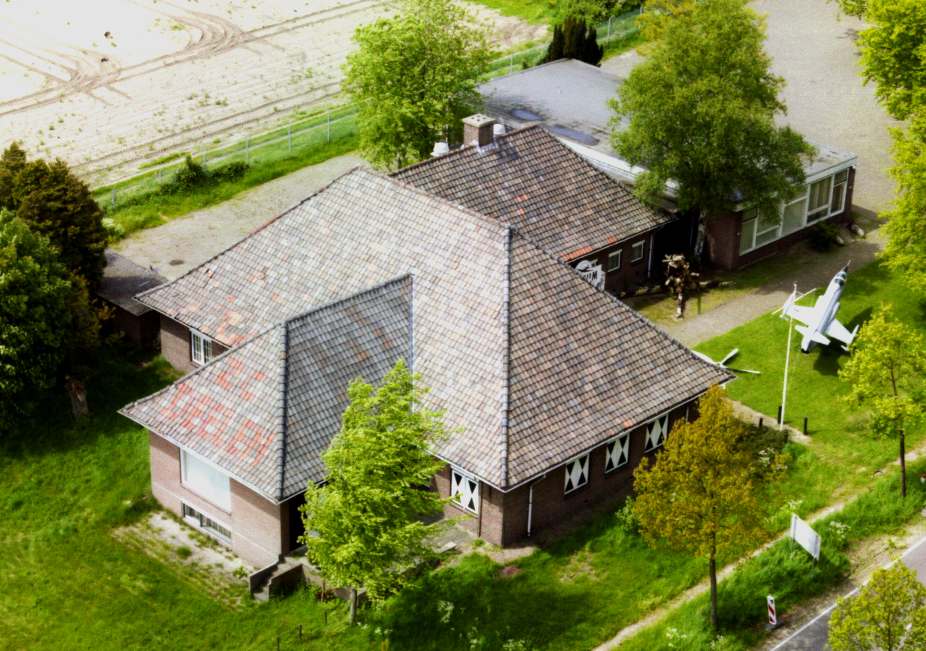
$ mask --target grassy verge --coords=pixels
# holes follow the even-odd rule
[[[343,608],[336,611],[325,628],[322,608],[307,591],[289,599],[234,610],[180,577],[174,567],[151,558],[114,539],[113,527],[137,521],[154,507],[149,484],[147,432],[115,413],[117,408],[161,388],[174,376],[165,362],[159,359],[138,368],[117,359],[106,362],[98,378],[88,386],[88,399],[95,416],[89,424],[75,428],[68,423],[69,404],[63,391],[47,395],[46,406],[13,442],[6,441],[0,449],[0,614],[0,638],[3,648],[34,649],[94,648],[100,651],[149,648],[180,650],[210,648],[235,649],[271,649],[278,634],[288,649],[366,649],[363,631],[345,631]],[[305,626],[302,646],[295,645],[299,625]]]
[[[159,184],[155,172],[142,179],[142,184],[130,192],[120,192],[117,185],[115,208],[110,201],[112,187],[101,188],[95,193],[108,218],[113,218],[126,235],[139,230],[156,226],[181,215],[226,201],[239,193],[295,171],[356,150],[358,143],[358,132],[353,114],[331,123],[331,141],[327,142],[327,126],[323,125],[292,134],[292,154],[289,153],[289,142],[285,140],[254,149],[261,141],[287,135],[285,130],[251,142],[250,171],[241,179],[181,194],[163,195],[158,193]],[[243,161],[248,157],[241,143],[230,148],[222,162]],[[131,182],[138,183],[138,177]]]
[[[729,651],[747,648],[766,636],[761,626],[767,618],[765,595],[775,595],[778,612],[782,613],[803,600],[823,593],[846,579],[850,564],[846,552],[853,545],[873,536],[898,533],[926,504],[926,493],[914,479],[926,466],[925,462],[913,464],[908,475],[908,485],[913,487],[905,500],[900,497],[898,471],[879,479],[871,489],[849,504],[841,511],[818,521],[812,526],[822,537],[821,559],[811,577],[811,557],[799,547],[791,555],[789,541],[781,540],[760,555],[746,562],[729,578],[718,585],[718,617],[722,641],[718,641],[709,627],[709,602],[707,593],[687,603],[656,624],[621,645],[622,651],[657,651],[662,649],[683,648],[694,651],[722,649]]]

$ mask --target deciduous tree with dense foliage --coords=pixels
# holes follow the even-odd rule
[[[907,427],[922,418],[926,405],[924,378],[926,371],[926,349],[921,335],[913,329],[893,319],[891,310],[883,305],[862,327],[850,348],[851,356],[839,373],[839,377],[851,386],[851,393],[842,400],[857,407],[868,406],[871,412],[871,430],[878,435],[898,437],[900,449],[901,495],[906,497],[905,458],[905,432]]]
[[[64,359],[71,320],[70,310],[74,290],[69,272],[59,260],[57,251],[45,237],[33,233],[25,223],[4,209],[0,209],[0,436],[13,430],[18,419],[28,417],[41,390],[48,388],[54,383],[55,373]]]
[[[861,588],[857,596],[840,598],[831,618],[829,632],[829,648],[833,651],[898,651],[905,649],[918,651],[926,648],[926,589],[917,579],[916,574],[901,562],[897,562],[890,568],[877,570]]]
[[[344,90],[359,110],[360,144],[364,157],[379,168],[390,168],[404,166],[427,158],[437,141],[460,139],[461,120],[480,108],[479,95],[475,89],[478,77],[487,70],[491,55],[484,30],[477,26],[473,17],[458,4],[448,0],[400,0],[396,15],[358,28],[353,38],[359,48],[348,56],[344,68],[345,73]]]
[[[763,20],[747,6],[747,0],[702,0],[688,13],[679,14],[665,24],[661,39],[654,44],[645,61],[635,67],[609,104],[616,114],[611,123],[627,127],[614,130],[610,144],[622,158],[647,170],[636,179],[635,193],[651,205],[659,201],[669,180],[677,182],[677,204],[681,210],[697,209],[701,216],[696,254],[700,256],[707,219],[744,201],[757,206],[766,215],[779,219],[780,203],[805,184],[801,157],[814,151],[799,134],[787,127],[776,127],[774,117],[787,109],[778,96],[785,82],[771,73],[771,61],[762,47],[765,39]]]
[[[731,553],[753,547],[768,535],[761,524],[765,510],[759,499],[759,478],[753,463],[754,459],[744,444],[748,429],[734,414],[732,405],[722,388],[713,385],[699,402],[697,419],[692,424],[683,419],[676,423],[653,464],[645,457],[634,473],[636,499],[634,511],[639,520],[641,534],[654,547],[665,545],[708,559],[710,577],[711,627],[717,628],[717,590],[716,563],[719,556],[729,558]],[[778,467],[780,459],[773,462]]]
[[[102,212],[86,185],[72,173],[64,162],[57,160],[50,164],[41,159],[29,162],[20,148],[14,143],[0,156],[0,206],[12,211],[36,233],[45,236],[59,252],[59,259],[71,272],[84,278],[91,290],[99,287],[106,262],[104,254],[107,242],[107,234],[102,222]]]
[[[431,446],[445,436],[440,414],[423,408],[420,401],[426,391],[415,386],[418,377],[411,374],[401,359],[376,389],[358,379],[351,384],[348,393],[350,404],[344,414],[342,430],[322,456],[326,469],[326,482],[320,487],[309,483],[302,512],[307,534],[303,536],[309,558],[318,565],[329,583],[351,588],[351,622],[355,622],[357,588],[363,585],[372,599],[380,599],[409,580],[408,570],[432,557],[435,551],[424,541],[450,524],[447,520],[426,526],[421,519],[441,511],[447,500],[427,488],[444,464],[431,455]]]
[[[926,296],[926,140],[926,115],[919,115],[911,120],[906,130],[896,128],[891,130],[894,146],[893,152],[895,165],[889,170],[898,185],[892,209],[880,215],[888,220],[884,228],[887,239],[884,256],[888,266],[902,274],[905,282],[922,296]]]

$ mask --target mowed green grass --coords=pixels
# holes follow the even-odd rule
[[[89,427],[71,428],[65,395],[49,394],[45,411],[28,424],[15,443],[7,442],[0,453],[0,649],[91,649],[95,651],[135,649],[272,649],[278,634],[293,649],[299,624],[304,625],[304,649],[363,649],[367,635],[359,629],[345,634],[343,608],[334,614],[325,628],[321,608],[310,594],[299,594],[290,599],[235,610],[185,580],[175,565],[158,561],[119,542],[112,534],[115,527],[140,520],[154,505],[150,495],[147,432],[114,412],[124,404],[160,389],[173,375],[163,359],[139,369],[119,361],[107,363],[88,391],[89,404],[95,415]]]
[[[837,400],[849,393],[849,387],[838,378],[838,372],[849,356],[837,345],[818,347],[807,356],[799,352],[801,336],[795,329],[792,333],[787,401],[785,419],[787,424],[802,430],[804,417],[808,418],[809,445],[791,444],[789,449],[797,457],[785,489],[792,499],[803,499],[799,513],[809,513],[870,484],[873,472],[888,465],[898,458],[899,448],[896,440],[872,437],[867,430],[867,413],[853,409]],[[698,350],[719,361],[736,347],[741,352],[727,364],[734,367],[762,371],[760,376],[744,374],[727,386],[729,396],[770,417],[766,424],[773,425],[782,396],[789,326],[789,322],[772,313],[766,315],[697,346]],[[892,306],[896,317],[921,331],[926,330],[926,314],[922,301],[882,265],[875,263],[850,273],[837,318],[850,330],[864,322],[881,303]],[[913,427],[907,434],[907,450],[924,441],[924,427]],[[799,303],[811,306],[826,288],[820,287],[815,296],[808,296]]]

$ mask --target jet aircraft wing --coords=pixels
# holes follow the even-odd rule
[[[855,337],[837,320],[833,319],[827,328],[826,333],[827,336],[837,339],[847,344],[851,343]]]
[[[791,304],[783,314],[788,317],[791,317],[799,321],[805,325],[809,325],[817,308],[815,307],[798,306]]]

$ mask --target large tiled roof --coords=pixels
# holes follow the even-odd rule
[[[393,176],[427,191],[513,225],[543,248],[569,261],[667,223],[671,218],[648,207],[634,197],[630,190],[594,167],[539,126],[532,126],[521,130],[498,136],[494,144],[484,148],[469,146],[394,172]]]
[[[140,297],[143,302],[226,345],[235,345],[296,314],[404,274],[414,277],[413,324],[414,369],[430,389],[426,406],[443,410],[447,430],[459,430],[437,448],[436,454],[499,487],[508,488],[604,441],[616,432],[641,423],[704,391],[711,383],[728,381],[732,376],[698,358],[629,309],[584,281],[574,270],[511,227],[377,173],[358,168],[218,256],[175,281]],[[358,354],[342,347],[327,366],[312,367],[305,375],[332,392],[346,380],[332,371],[341,356]],[[300,448],[288,446],[286,455],[306,455],[307,476],[315,477],[320,440]],[[343,402],[321,399],[301,412],[308,422],[316,415],[341,413]],[[313,320],[308,326],[336,334],[348,324]],[[155,431],[162,425],[153,411],[132,416]],[[209,368],[235,358],[237,348],[197,372],[217,377]],[[200,383],[205,396],[213,395],[208,383]],[[325,392],[312,388],[307,401]],[[304,335],[315,341],[319,336],[306,329]]]
[[[149,308],[136,301],[134,295],[160,285],[168,281],[155,271],[140,266],[110,249],[106,249],[105,253],[107,264],[100,289],[95,292],[98,296],[136,316],[149,312]]]
[[[341,428],[341,417],[348,404],[347,387],[357,377],[376,386],[400,358],[411,364],[412,278],[406,276],[294,317],[270,328],[160,392],[125,407],[121,413],[227,470],[231,475],[278,501],[304,491],[308,481],[318,482],[324,479],[324,467],[320,456]]]

